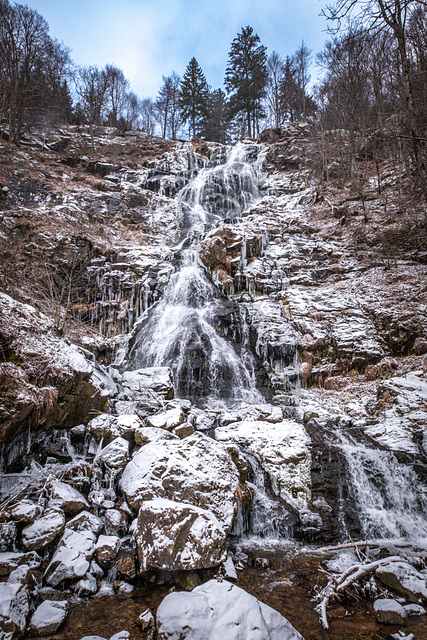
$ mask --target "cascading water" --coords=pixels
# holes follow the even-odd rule
[[[346,458],[348,469],[350,485],[358,512],[363,536],[370,538],[396,538],[405,537],[414,539],[427,538],[427,525],[425,517],[427,512],[427,490],[420,482],[415,472],[409,465],[399,462],[392,452],[371,448],[362,443],[345,438],[339,446]]]
[[[221,308],[227,303],[226,299],[207,277],[198,259],[200,236],[220,220],[236,218],[248,205],[259,197],[259,175],[255,167],[246,161],[247,156],[254,146],[247,148],[241,144],[233,148],[223,165],[202,169],[178,195],[183,213],[182,241],[175,254],[179,266],[171,278],[160,301],[147,312],[144,324],[136,338],[130,355],[128,368],[170,366],[173,370],[176,389],[181,396],[197,399],[260,401],[262,397],[256,389],[253,357],[246,348],[243,339],[239,345],[233,345],[220,335],[215,327],[217,318],[221,316]]]

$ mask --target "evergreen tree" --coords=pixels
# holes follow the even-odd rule
[[[208,102],[208,113],[206,118],[204,119],[202,137],[207,140],[226,144],[229,140],[228,132],[229,122],[229,111],[225,93],[220,89],[210,92]]]
[[[190,60],[180,85],[180,97],[181,117],[184,123],[189,121],[193,139],[195,139],[199,128],[203,120],[207,115],[208,111],[209,89],[203,71],[194,57]]]
[[[232,42],[225,79],[225,87],[230,95],[230,103],[233,116],[243,111],[246,118],[247,131],[249,136],[255,136],[259,117],[263,116],[262,105],[262,100],[265,96],[268,77],[266,47],[260,44],[260,40],[251,27],[247,26],[237,36]]]

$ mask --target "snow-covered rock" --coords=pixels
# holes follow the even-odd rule
[[[88,432],[94,437],[97,442],[103,442],[104,445],[109,443],[118,437],[130,440],[134,431],[142,427],[142,422],[138,415],[134,414],[113,415],[105,413],[97,416],[90,421],[88,425]]]
[[[117,469],[123,468],[126,464],[129,456],[129,442],[125,439],[121,437],[117,437],[99,452],[95,458],[98,463],[104,463],[108,468]]]
[[[11,552],[4,552],[0,553],[0,576],[7,576],[19,566],[26,564],[32,569],[39,567],[41,563],[41,559],[35,551],[31,551],[27,553]]]
[[[123,512],[122,512],[117,509],[107,509],[104,514],[105,522],[105,530],[108,535],[124,534],[127,529],[127,520]]]
[[[40,636],[54,634],[64,621],[67,615],[68,603],[67,601],[52,601],[46,600],[36,609],[31,619],[29,629],[32,635]]]
[[[169,367],[153,367],[151,368],[141,369],[133,371],[126,371],[122,377],[122,383],[125,388],[130,391],[133,397],[138,401],[138,392],[149,389],[157,393],[167,399],[172,399],[174,396],[174,389],[173,385],[172,372]]]
[[[120,547],[120,537],[113,535],[100,535],[96,544],[96,556],[97,560],[101,566],[105,565],[104,566],[116,558]]]
[[[75,531],[90,531],[95,535],[99,534],[103,526],[102,520],[97,516],[93,514],[88,511],[82,511],[76,516],[71,520],[67,522],[67,529]]]
[[[265,473],[269,476],[274,493],[282,498],[289,504],[296,508],[302,509],[307,507],[311,494],[311,464],[310,439],[302,424],[291,421],[284,421],[276,423],[243,420],[215,429],[215,438],[222,443],[238,445],[242,451],[250,454],[256,457]]]
[[[143,446],[125,468],[120,484],[130,506],[135,510],[139,509],[141,502],[162,498],[193,505],[212,512],[217,518],[227,534],[230,530],[236,510],[236,492],[239,482],[238,472],[230,456],[223,445],[199,433],[182,440],[170,440],[154,442]]]
[[[393,599],[387,598],[374,600],[374,611],[376,619],[379,623],[383,624],[402,625],[406,625],[407,621],[407,614],[403,606]]]
[[[159,640],[215,640],[222,638],[229,640],[298,640],[304,639],[287,620],[272,608],[262,603],[242,589],[226,581],[211,580],[205,584],[195,588],[192,592],[170,593],[162,602],[157,611],[157,624]]]
[[[171,430],[176,427],[185,422],[185,416],[180,408],[173,408],[161,413],[146,418],[147,425],[151,427],[164,429]]]
[[[141,628],[144,631],[152,627],[153,627],[155,622],[154,617],[150,609],[145,609],[138,617],[138,624]]]
[[[14,550],[17,537],[17,525],[13,522],[0,523],[0,552],[5,552],[9,551]]]
[[[41,517],[37,519],[30,525],[22,530],[22,544],[25,549],[30,550],[38,550],[44,548],[54,540],[58,536],[62,534],[65,526],[65,517],[63,511],[58,508],[47,508]]]
[[[412,602],[417,603],[421,597],[427,601],[427,588],[425,576],[408,563],[403,561],[401,562],[394,562],[382,565],[376,569],[376,576],[388,587]]]
[[[66,483],[56,480],[52,482],[51,489],[51,499],[48,506],[55,507],[59,507],[67,515],[72,517],[84,509],[88,509],[89,505],[83,495],[73,487]]]
[[[9,513],[11,518],[16,522],[24,524],[32,524],[36,518],[40,515],[42,509],[40,505],[28,499],[24,499],[19,501],[14,507],[10,509]]]
[[[0,582],[0,637],[4,640],[11,640],[15,634],[20,635],[25,631],[27,619],[30,612],[30,600],[33,588],[35,584],[32,577],[31,571],[28,565],[23,565],[12,572],[7,582]]]
[[[73,589],[76,594],[80,597],[91,596],[95,594],[98,590],[97,581],[95,577],[91,573],[87,573],[84,577],[76,583]]]
[[[76,531],[66,528],[64,533],[52,558],[45,572],[45,579],[48,584],[52,586],[56,586],[61,582],[65,580],[76,580],[81,578],[85,575],[89,568],[91,559],[95,550],[95,534],[89,530],[83,530]]]
[[[141,571],[147,571],[157,569],[161,569],[170,571],[183,570],[189,571],[219,565],[225,558],[225,549],[226,535],[223,528],[214,515],[207,510],[165,499],[142,502],[139,512],[137,528],[135,534]]]
[[[177,436],[164,429],[160,428],[147,427],[143,427],[136,430],[135,433],[135,441],[136,445],[141,446],[145,445],[151,442],[155,442],[159,440],[177,439]]]

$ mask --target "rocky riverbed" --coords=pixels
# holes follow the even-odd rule
[[[144,610],[157,611],[157,637],[196,637],[262,638],[332,638],[423,637],[426,617],[409,606],[426,604],[426,487],[427,309],[424,253],[419,248],[387,254],[380,235],[406,215],[399,211],[392,168],[383,166],[382,187],[387,189],[387,216],[373,176],[362,204],[348,188],[319,184],[310,162],[313,145],[308,125],[302,123],[264,134],[263,142],[246,140],[233,150],[217,145],[164,142],[138,134],[120,138],[114,130],[99,130],[93,150],[83,129],[62,130],[42,144],[33,139],[20,152],[5,144],[1,180],[11,188],[9,204],[1,210],[0,374],[1,502],[1,628],[4,639],[31,634],[77,640],[92,633],[108,638],[124,630],[133,638],[154,637],[154,619]],[[318,610],[329,576],[382,560],[394,556],[396,580],[382,583],[383,566],[376,566],[328,604],[329,630],[322,628]],[[373,539],[370,547],[319,553],[319,546],[333,547],[350,540]],[[209,630],[201,627],[204,610],[215,611]],[[260,618],[241,616],[247,610],[258,611]]]

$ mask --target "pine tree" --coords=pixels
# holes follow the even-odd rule
[[[180,95],[181,117],[184,123],[189,121],[193,139],[195,139],[199,126],[207,114],[208,110],[209,90],[204,73],[194,57],[190,60],[180,85]]]
[[[248,136],[255,135],[258,119],[263,115],[262,106],[262,100],[265,96],[268,77],[266,47],[260,44],[260,40],[251,27],[247,26],[237,36],[232,42],[225,79],[225,86],[229,94],[231,93],[230,102],[233,115],[245,112]]]
[[[228,105],[225,93],[220,89],[218,89],[210,92],[208,103],[208,113],[203,122],[203,128],[202,137],[207,140],[225,144],[229,141],[228,137],[229,117]]]

